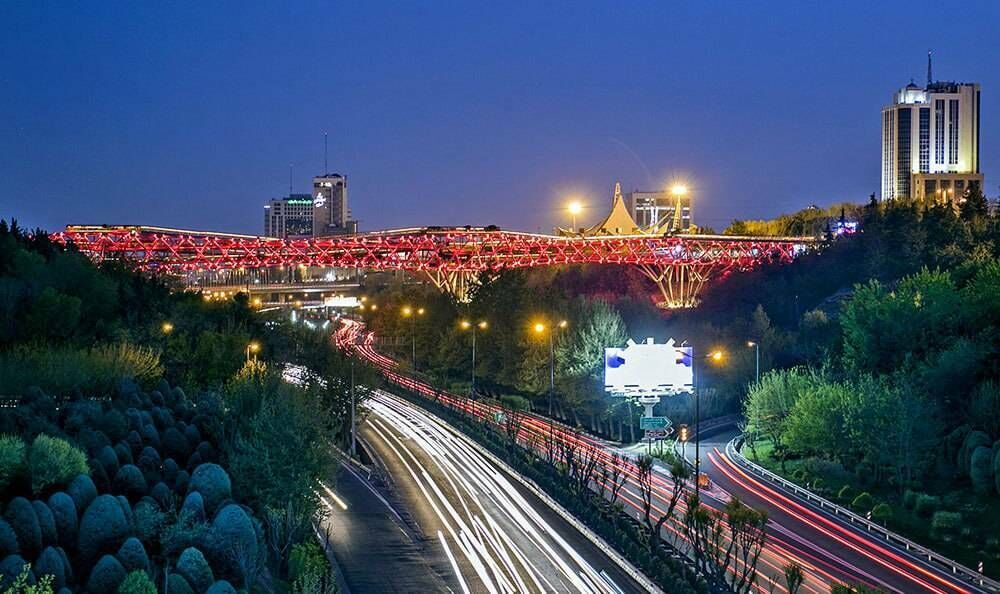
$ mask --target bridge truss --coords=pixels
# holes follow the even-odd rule
[[[664,308],[693,307],[697,302],[699,292],[709,279],[775,262],[789,262],[815,240],[808,238],[769,238],[704,235],[643,235],[580,237],[565,237],[476,228],[421,228],[307,239],[285,239],[137,226],[71,226],[53,236],[58,242],[71,243],[96,261],[121,260],[133,263],[143,270],[163,274],[181,274],[197,271],[237,270],[302,266],[367,269],[376,271],[401,270],[424,275],[436,286],[460,300],[467,299],[478,278],[508,269],[577,264],[635,265],[659,288]]]

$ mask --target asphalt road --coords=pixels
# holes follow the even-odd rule
[[[446,558],[450,569],[442,579],[453,592],[597,592],[608,593],[645,591],[584,536],[486,456],[477,451],[466,438],[421,409],[388,394],[380,394],[366,404],[372,413],[363,425],[362,435],[394,480],[393,494],[403,503],[427,540],[432,559]]]

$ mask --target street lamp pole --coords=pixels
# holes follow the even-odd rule
[[[755,348],[755,383],[759,383],[760,379],[760,346],[759,342],[753,341],[748,341],[747,346]]]
[[[350,446],[350,455],[355,458],[356,454],[356,409],[355,386],[355,377],[354,373],[355,367],[354,354],[351,352],[350,363],[350,385],[351,407],[351,420],[350,437],[351,441]]]

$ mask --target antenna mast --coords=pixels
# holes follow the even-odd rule
[[[929,48],[927,55],[927,85],[928,87],[933,83],[932,74],[932,53]]]
[[[328,133],[324,131],[324,174],[329,173],[328,164]]]
[[[293,164],[289,164],[289,197],[291,197],[292,191],[293,168]]]

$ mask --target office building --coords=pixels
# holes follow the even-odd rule
[[[683,232],[689,231],[691,227],[691,195],[687,192],[675,191],[643,191],[635,190],[624,195],[624,199],[627,210],[640,229],[646,232],[658,233]]]
[[[274,199],[264,206],[264,235],[269,237],[286,238],[301,238],[313,236],[313,200],[311,194],[291,194],[286,198]]]
[[[357,222],[352,220],[348,204],[346,177],[336,173],[313,177],[312,205],[313,209],[313,229],[312,233],[314,237],[357,233]]]
[[[881,195],[883,199],[958,200],[972,187],[983,188],[983,176],[980,170],[980,85],[976,83],[939,82],[932,79],[930,57],[928,53],[927,85],[922,88],[912,82],[894,94],[891,104],[882,109]]]

